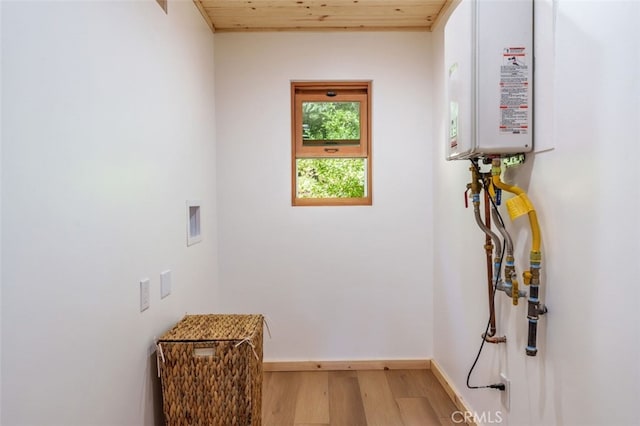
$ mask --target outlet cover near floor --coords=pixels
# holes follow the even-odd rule
[[[501,392],[501,399],[502,405],[507,409],[505,410],[510,411],[510,381],[507,377],[505,373],[501,373],[500,375],[501,381],[505,386],[505,390]]]

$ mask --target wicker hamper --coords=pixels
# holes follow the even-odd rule
[[[158,340],[158,360],[160,368],[163,398],[163,409],[167,426],[261,426],[263,334],[263,315],[188,315]]]

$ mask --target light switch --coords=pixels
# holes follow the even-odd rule
[[[161,273],[160,277],[161,297],[162,299],[166,297],[171,294],[171,272],[172,271],[168,270]]]
[[[140,283],[140,312],[144,312],[145,310],[149,309],[150,305],[150,280],[146,278],[142,280],[141,279]]]

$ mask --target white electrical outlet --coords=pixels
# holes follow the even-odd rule
[[[505,390],[501,392],[501,400],[502,404],[506,409],[508,412],[510,409],[510,381],[507,377],[505,373],[500,373],[501,383],[505,385]]]
[[[171,294],[171,272],[170,270],[166,270],[160,274],[161,299],[162,298],[163,299]]]
[[[150,305],[150,280],[146,278],[142,280],[141,279],[140,283],[140,312],[144,312],[145,310],[149,309]]]

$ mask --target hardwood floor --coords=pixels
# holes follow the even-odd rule
[[[454,425],[450,415],[457,410],[433,374],[430,370],[367,370],[357,371],[265,372],[263,386],[263,426],[427,426]]]

